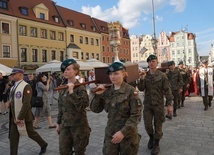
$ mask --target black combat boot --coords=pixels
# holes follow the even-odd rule
[[[42,155],[46,153],[46,149],[48,145],[48,143],[45,144],[45,145],[41,147],[41,151],[40,151],[39,155]]]
[[[178,101],[178,107],[180,110],[180,101]]]
[[[176,109],[174,109],[173,112],[173,116],[176,117],[177,117]]]
[[[158,154],[160,151],[159,141],[161,141],[159,139],[155,139],[154,147],[153,148],[151,152],[151,155],[158,155]]]
[[[150,138],[148,142],[148,149],[152,149],[153,147],[154,142],[154,138],[153,134],[150,134],[149,136]]]
[[[184,107],[184,101],[181,102],[181,107]]]
[[[211,102],[209,102],[209,107],[211,107]]]

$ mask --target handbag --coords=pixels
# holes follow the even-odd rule
[[[42,97],[33,97],[32,100],[32,107],[35,107],[42,108],[44,104],[43,99]]]
[[[42,108],[44,104],[43,99],[43,97],[35,96],[33,96],[31,101],[32,107]],[[34,91],[37,91],[38,87],[37,83],[36,85],[36,90]]]

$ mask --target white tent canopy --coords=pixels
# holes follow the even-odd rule
[[[5,76],[10,75],[12,71],[12,68],[6,66],[2,64],[0,64],[0,71],[4,77]]]
[[[96,59],[90,59],[86,61],[86,63],[93,67],[107,67],[108,65],[107,64],[100,61]]]
[[[45,72],[52,72],[50,73],[61,71],[60,67],[62,63],[63,62],[56,60],[52,60],[54,61],[51,61],[44,65],[36,69],[36,73]],[[78,59],[72,58],[77,61],[77,62],[80,66],[80,70],[89,70],[93,69],[93,67],[86,63]]]

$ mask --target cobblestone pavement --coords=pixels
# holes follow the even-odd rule
[[[203,111],[202,97],[187,97],[185,103],[185,107],[178,110],[178,116],[170,120],[167,119],[163,126],[163,137],[160,142],[160,149],[161,147],[160,155],[214,155],[214,106],[210,107],[208,111]],[[102,151],[104,132],[107,120],[107,114],[104,112],[98,114],[88,111],[87,114],[90,126],[92,130],[91,133],[89,145],[87,147],[86,155],[102,155]],[[43,118],[39,124],[42,128],[36,131],[48,142],[48,146],[46,155],[59,155],[58,146],[58,136],[56,133],[55,129],[49,129],[48,126],[47,119]],[[9,155],[8,125],[8,114],[6,115],[0,115],[0,154],[5,155]],[[37,155],[40,150],[39,146],[33,141],[27,137],[21,137],[19,145],[19,155]],[[148,136],[145,131],[143,122],[143,118],[139,126],[139,132],[142,136],[140,143],[139,151],[138,155],[150,155],[150,151],[151,150],[147,149]],[[56,122],[57,109],[57,105],[55,103],[52,107],[52,111],[53,121]],[[141,96],[143,98],[142,93]]]

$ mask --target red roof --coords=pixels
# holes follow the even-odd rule
[[[67,27],[72,27],[77,29],[84,30],[91,32],[99,33],[99,32],[93,22],[90,16],[73,10],[71,10],[67,8],[62,7],[57,5],[57,7]],[[73,26],[69,24],[69,21],[72,21],[73,22]],[[83,25],[85,25],[85,28],[83,28]]]

